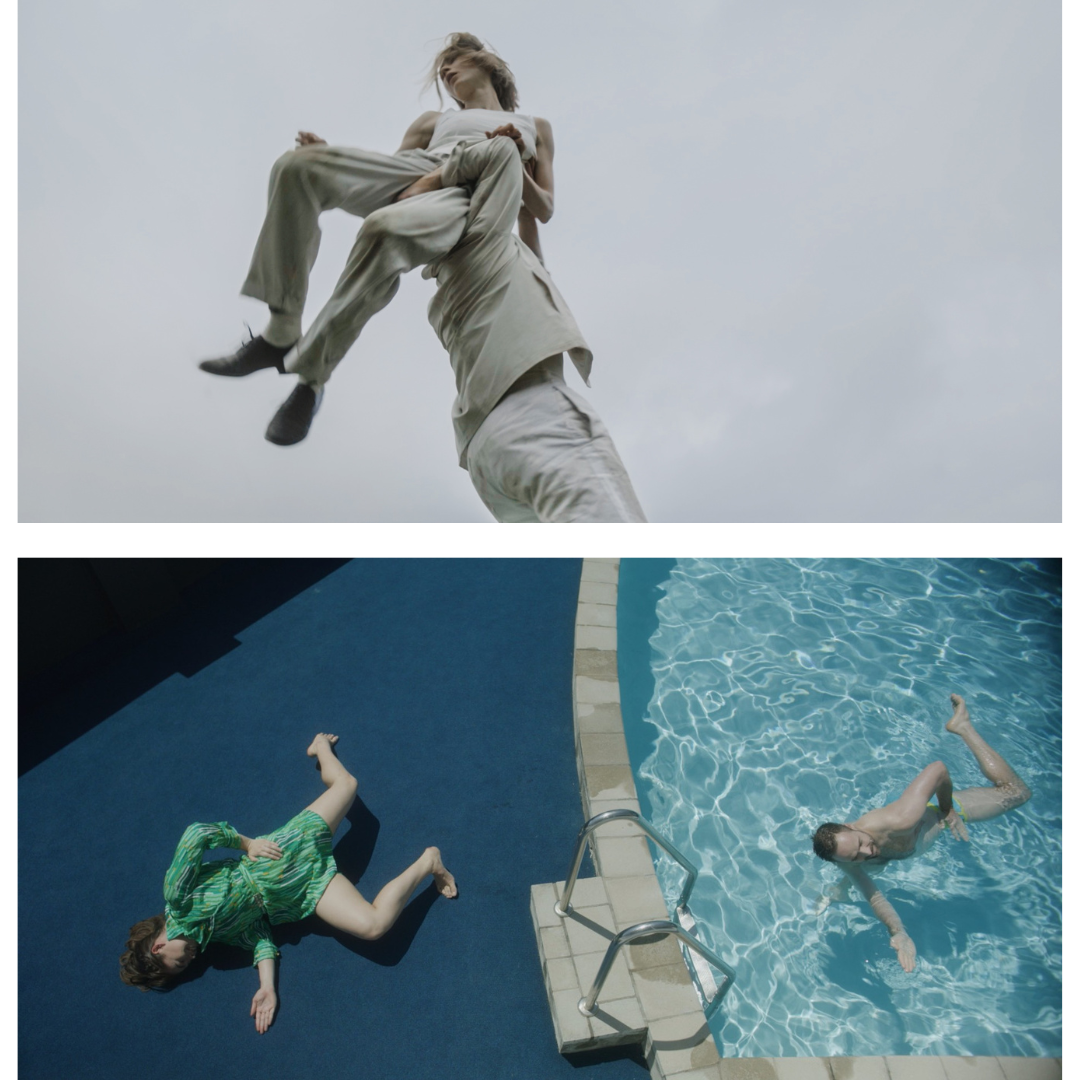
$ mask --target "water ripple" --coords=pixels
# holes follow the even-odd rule
[[[654,748],[635,768],[654,823],[703,866],[691,903],[706,941],[738,970],[738,981],[712,1025],[724,1056],[934,1054],[1061,1055],[1061,729],[1060,594],[1032,564],[963,560],[680,560],[664,586],[651,645],[655,691],[646,718],[657,730]],[[839,871],[813,858],[808,839],[822,819],[846,821],[897,797],[925,763],[945,759],[958,789],[987,784],[963,742],[944,731],[951,691],[963,692],[980,731],[1014,766],[1036,793],[1023,808],[991,822],[974,824],[969,846],[944,838],[921,858],[889,866],[879,881],[920,950],[917,971],[905,975],[869,907],[842,887]],[[681,890],[683,871],[661,853],[657,872],[670,903]]]

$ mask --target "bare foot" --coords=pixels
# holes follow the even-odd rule
[[[442,178],[442,167],[418,179],[396,196],[394,201],[397,202],[418,195],[442,189],[443,185]]]
[[[440,893],[447,898],[456,898],[458,891],[454,877],[443,865],[439,849],[435,847],[429,847],[426,852],[433,858],[432,876]]]
[[[318,755],[320,746],[329,751],[338,742],[339,737],[335,734],[318,733],[307,750],[307,756],[316,758],[316,768],[322,770],[318,762]]]
[[[958,694],[951,694],[950,698],[954,708],[954,713],[951,719],[946,723],[946,730],[959,735],[963,726],[972,724],[971,723],[964,699]]]

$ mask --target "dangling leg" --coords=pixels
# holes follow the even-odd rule
[[[438,159],[419,150],[396,155],[319,144],[302,146],[279,157],[271,171],[266,215],[241,294],[265,301],[272,311],[269,324],[260,335],[243,344],[235,354],[201,362],[201,369],[216,375],[238,377],[272,367],[284,374],[284,359],[300,337],[301,319],[308,290],[310,272],[317,256],[321,234],[318,222],[322,211],[339,208],[361,217],[390,202],[396,193],[430,168]]]
[[[984,775],[994,786],[990,788],[974,788],[955,792],[970,821],[990,819],[1025,803],[1031,796],[1030,790],[1001,755],[992,749],[975,729],[969,717],[964,699],[956,693],[950,696],[954,707],[954,715],[946,725],[946,729],[962,738],[975,757]]]
[[[370,904],[342,874],[335,875],[316,906],[315,913],[329,925],[365,940],[375,940],[383,936],[397,920],[413,892],[426,876],[432,875],[440,892],[449,899],[457,895],[457,887],[453,877],[443,866],[438,848],[428,847],[420,858],[403,873],[389,882]]]

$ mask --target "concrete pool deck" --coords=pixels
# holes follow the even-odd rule
[[[720,1058],[679,946],[671,937],[628,945],[619,956],[601,994],[595,1016],[586,1019],[576,1007],[587,992],[613,934],[644,919],[670,919],[644,835],[632,822],[611,822],[600,827],[588,841],[598,877],[577,881],[568,918],[560,918],[553,909],[564,882],[532,886],[531,909],[557,1039],[562,1053],[635,1042],[642,1044],[653,1080],[1043,1080],[1060,1080],[1062,1072],[1059,1058],[910,1056],[779,1058]],[[573,687],[575,741],[584,820],[611,809],[640,810],[623,729],[617,666],[617,612],[619,559],[583,559],[576,620]],[[574,838],[567,837],[568,860]]]

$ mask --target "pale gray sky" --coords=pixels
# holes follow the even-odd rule
[[[265,307],[238,294],[262,218],[269,167],[302,127],[344,144],[391,151],[434,94],[418,97],[420,78],[444,33],[463,28],[493,42],[516,73],[524,112],[548,117],[556,134],[556,215],[542,233],[547,263],[597,356],[590,398],[613,433],[647,512],[654,521],[1053,521],[1061,518],[1060,327],[1060,5],[1046,0],[833,0],[829,3],[552,0],[544,6],[481,2],[376,5],[307,0],[198,0],[173,7],[143,0],[54,0],[21,6],[19,122],[20,520],[37,521],[490,521],[452,450],[452,372],[425,316],[433,286],[413,273],[336,371],[308,441],[287,450],[265,443],[263,429],[294,381],[263,372],[244,380],[217,380],[196,370],[197,360],[229,351],[265,323]],[[327,216],[304,325],[330,292],[361,222],[338,212]]]

